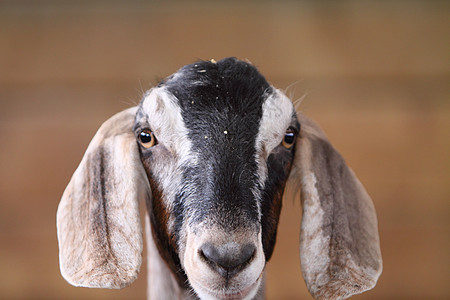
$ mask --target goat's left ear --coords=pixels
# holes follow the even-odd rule
[[[70,181],[63,195],[57,211],[57,228],[59,247],[60,268],[63,276],[70,284],[77,286],[105,288],[121,288],[131,283],[137,276],[140,267],[143,247],[142,233],[138,207],[138,199],[146,196],[148,189],[145,172],[139,158],[139,152],[132,128],[135,120],[136,108],[130,108],[113,116],[102,125],[91,142],[80,164]]]
[[[371,199],[353,172],[346,164],[344,160],[328,141],[325,135],[317,125],[303,115],[298,115],[301,126],[301,131],[297,140],[295,159],[290,179],[300,184],[303,215],[302,220],[300,239],[300,255],[303,275],[308,288],[313,297],[317,299],[343,299],[370,289],[374,287],[382,269],[382,263],[377,225],[376,213]]]

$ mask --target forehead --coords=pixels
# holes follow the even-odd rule
[[[141,114],[154,119],[149,121],[155,125],[152,129],[156,130],[160,127],[167,127],[167,123],[174,124],[181,120],[185,131],[189,131],[190,137],[197,141],[220,137],[222,139],[213,142],[222,142],[225,134],[227,142],[234,139],[251,141],[255,137],[262,126],[274,119],[280,128],[288,126],[292,119],[293,107],[289,99],[271,86],[255,67],[248,63],[232,58],[228,58],[217,62],[203,61],[184,66],[174,74],[163,81],[146,96],[142,104]],[[284,108],[284,114],[272,114],[277,106]]]
[[[192,121],[198,124],[199,120],[221,122],[231,121],[235,122],[238,120],[226,120],[232,117],[237,117],[244,118],[247,122],[252,120],[256,122],[261,118],[262,112],[262,105],[264,101],[273,91],[271,87],[263,76],[251,64],[232,58],[228,58],[215,63],[208,61],[204,61],[185,66],[172,76],[167,79],[161,84],[167,91],[175,96],[187,122]],[[213,118],[215,120],[207,120]]]

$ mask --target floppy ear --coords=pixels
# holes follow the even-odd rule
[[[147,195],[149,190],[144,170],[139,159],[139,152],[132,128],[135,121],[136,107],[121,112],[108,119],[100,128],[91,142],[80,164],[70,181],[63,195],[57,211],[57,231],[60,251],[59,255],[61,272],[64,278],[71,284],[77,286],[105,288],[121,288],[131,283],[137,276],[141,263],[141,258],[143,246],[142,233],[138,209],[138,199]]]
[[[346,164],[341,156],[328,141],[325,135],[317,125],[303,115],[298,115],[301,126],[301,131],[297,141],[294,165],[291,174],[291,179],[300,185],[303,214],[300,237],[300,252],[302,271],[308,289],[315,299],[343,299],[370,289],[374,287],[382,269],[382,264],[377,225],[376,213],[371,199],[353,172]]]

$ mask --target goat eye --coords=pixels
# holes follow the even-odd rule
[[[155,145],[156,144],[156,140],[154,135],[153,132],[148,129],[144,129],[139,135],[139,140],[141,144],[144,148],[149,148]]]
[[[289,149],[290,148],[294,145],[295,141],[296,135],[294,131],[289,129],[290,130],[287,130],[283,139],[282,144],[285,148]]]

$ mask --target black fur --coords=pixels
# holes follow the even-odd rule
[[[228,58],[215,63],[205,61],[186,66],[179,70],[176,75],[166,80],[163,84],[178,100],[181,108],[183,119],[189,131],[190,138],[193,143],[193,150],[199,154],[200,164],[194,167],[187,167],[184,173],[185,182],[190,188],[195,187],[195,195],[183,195],[197,198],[196,207],[191,209],[197,212],[191,220],[195,222],[202,222],[205,216],[221,216],[215,222],[227,230],[257,223],[258,219],[256,204],[251,188],[255,186],[257,179],[256,175],[257,167],[254,157],[255,153],[255,142],[262,114],[262,104],[269,94],[273,92],[270,86],[262,75],[251,65],[233,58]]]
[[[265,185],[261,201],[262,217],[261,223],[263,236],[262,237],[263,247],[266,260],[267,262],[271,257],[275,246],[278,223],[282,205],[282,198],[287,178],[291,169],[293,158],[295,151],[295,145],[291,149],[287,149],[280,145],[270,154],[267,162],[268,168],[268,176]]]

